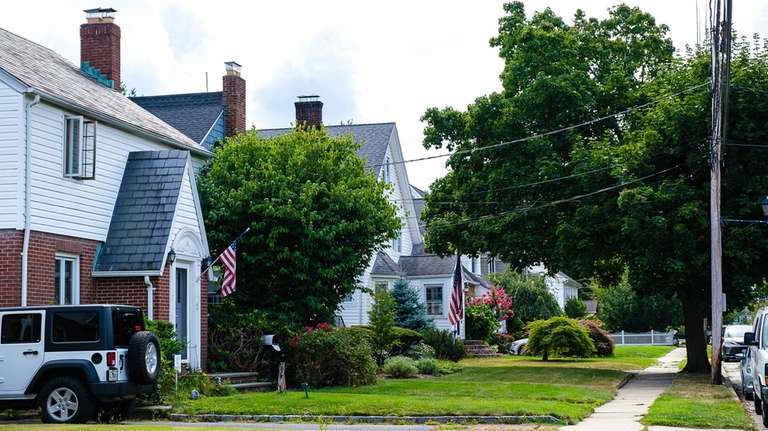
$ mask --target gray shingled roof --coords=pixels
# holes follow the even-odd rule
[[[372,268],[371,275],[389,276],[393,276],[398,275],[401,271],[398,265],[392,260],[390,256],[383,252],[378,252]]]
[[[410,185],[414,208],[415,208],[417,220],[420,232],[423,238],[426,234],[426,223],[422,219],[422,214],[426,204],[425,200],[426,192],[412,185]]]
[[[55,104],[66,105],[85,111],[100,121],[107,122],[119,127],[137,130],[173,145],[202,153],[208,153],[205,149],[174,128],[140,107],[118,92],[106,87],[84,73],[76,66],[52,50],[0,28],[0,68],[27,86],[40,93],[42,98]]]
[[[189,156],[187,151],[171,150],[173,151],[152,151],[130,152],[113,212],[106,242],[100,250],[94,265],[94,273],[123,272],[144,272],[158,274],[162,271],[162,266],[185,170]]]
[[[197,143],[201,143],[224,109],[222,101],[222,92],[210,92],[206,93],[195,93],[151,96],[133,97],[129,99],[183,133]]]
[[[379,165],[384,162],[384,159],[391,136],[395,127],[395,123],[388,123],[363,124],[343,125],[329,125],[325,127],[330,136],[352,135],[355,140],[361,144],[361,148],[358,151],[358,155],[367,161],[367,165],[371,168],[375,165]],[[266,129],[258,130],[259,135],[265,138],[269,138],[288,133],[294,130],[293,128],[281,128],[279,129]]]

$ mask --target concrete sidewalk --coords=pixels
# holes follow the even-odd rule
[[[578,424],[561,428],[561,431],[640,431],[644,429],[640,421],[656,398],[662,394],[671,384],[682,360],[685,356],[685,349],[677,348],[660,359],[657,364],[637,373],[636,377],[619,390],[615,399],[597,408],[593,414]]]

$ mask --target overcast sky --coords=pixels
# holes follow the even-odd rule
[[[259,128],[286,127],[294,120],[293,102],[298,94],[319,94],[324,102],[325,124],[383,122],[396,121],[405,158],[414,158],[434,153],[423,148],[421,116],[427,107],[449,105],[462,109],[476,97],[497,90],[502,63],[487,41],[495,35],[503,1],[489,0],[392,0],[384,2],[364,0],[202,1],[43,1],[4,1],[0,26],[53,49],[79,64],[79,26],[84,20],[83,9],[99,6],[117,8],[116,22],[122,29],[122,77],[126,84],[142,95],[206,91],[204,74],[208,73],[210,91],[220,91],[225,61],[234,60],[243,65],[243,75],[247,82],[247,122]],[[641,6],[671,28],[670,34],[678,48],[696,42],[696,0],[627,0],[628,4]],[[607,9],[619,1],[599,0],[526,0],[527,13],[549,7],[570,21],[578,6],[590,16],[605,17]],[[734,27],[743,35],[768,30],[768,0],[735,0]],[[412,184],[425,188],[445,171],[442,159],[407,165]],[[698,0],[703,33],[704,9],[708,0]]]

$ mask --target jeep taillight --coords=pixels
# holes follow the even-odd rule
[[[106,358],[107,366],[111,367],[115,367],[116,365],[116,352],[107,352]]]

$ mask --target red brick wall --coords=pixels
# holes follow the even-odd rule
[[[241,76],[233,74],[223,75],[223,103],[225,107],[225,136],[229,137],[245,131],[246,127],[246,85],[245,81]]]
[[[93,67],[97,68],[109,79],[114,81],[114,88],[119,90],[121,83],[120,45],[121,33],[120,27],[113,23],[88,23],[80,25],[81,49],[81,61],[88,61]]]
[[[147,292],[143,277],[107,278],[95,278],[91,277],[97,241],[32,231],[30,238],[30,256],[29,260],[28,305],[45,305],[53,303],[55,296],[54,266],[56,253],[78,254],[80,266],[80,304],[97,303],[107,303],[139,306],[147,313]],[[0,307],[20,306],[21,300],[21,255],[23,239],[23,231],[15,230],[0,230]],[[169,294],[170,264],[160,277],[150,277],[154,287],[154,319],[169,320]],[[201,364],[205,367],[207,356],[207,277],[201,277]]]

